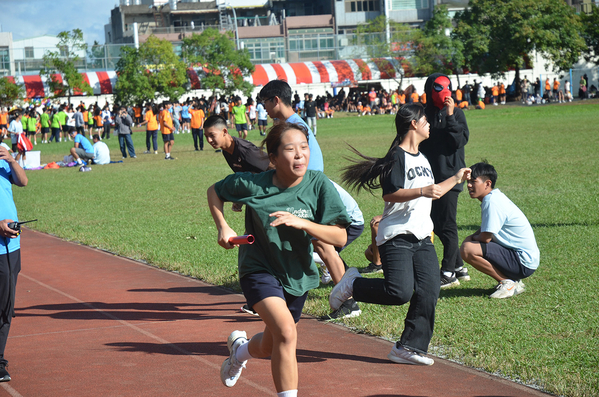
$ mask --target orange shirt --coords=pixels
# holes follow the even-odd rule
[[[189,109],[189,113],[191,114],[191,121],[190,125],[192,129],[200,129],[203,127],[204,117],[205,117],[204,113],[202,109]]]
[[[419,95],[415,92],[414,92],[411,94],[411,98],[414,103],[418,103],[419,99]]]
[[[398,96],[398,100],[400,105],[404,105],[405,103],[405,94],[401,94]]]
[[[426,93],[423,93],[420,97],[420,103],[424,104],[425,106],[426,102]]]
[[[2,112],[1,114],[0,112],[0,124],[8,124],[7,121],[8,117],[8,113],[6,113]]]
[[[463,97],[462,95],[462,91],[459,89],[458,89],[455,91],[456,95],[456,99],[459,103],[461,101]]]
[[[147,121],[147,128],[146,126],[147,131],[154,131],[158,130],[158,122],[155,116],[152,111],[153,110],[147,110],[145,114],[144,120]]]
[[[493,86],[492,89],[492,95],[494,96],[498,96],[499,92],[499,87],[497,86]]]
[[[559,89],[560,84],[559,81],[555,80],[553,84],[553,89],[554,91],[558,91]]]
[[[96,123],[97,127],[103,127],[103,123],[101,115],[97,115],[99,116],[95,116],[94,118],[96,121]]]
[[[141,115],[141,108],[137,107],[135,107],[133,108],[135,117],[140,117]]]
[[[485,105],[484,101],[480,100],[478,104],[480,108],[484,110],[485,109]]]
[[[85,110],[83,110],[82,113],[83,119],[85,124],[89,123],[88,122],[88,112]]]
[[[549,79],[546,79],[545,84],[545,89],[546,91],[550,91],[551,89],[551,87]]]
[[[160,123],[161,121],[161,132],[163,135],[167,135],[173,133],[174,129],[173,124],[171,113],[166,109],[161,112]],[[170,129],[168,128],[166,127],[170,127]]]
[[[505,86],[502,82],[499,89],[500,96],[501,95],[505,95],[506,93]]]

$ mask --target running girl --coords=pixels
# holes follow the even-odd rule
[[[438,260],[430,237],[433,230],[433,223],[430,216],[432,201],[441,197],[457,184],[465,180],[471,171],[464,167],[454,176],[438,184],[434,184],[434,179],[429,162],[419,151],[419,144],[429,137],[429,124],[425,116],[424,109],[420,104],[411,104],[400,107],[395,119],[397,134],[385,158],[367,157],[354,150],[363,160],[347,167],[342,180],[354,188],[371,190],[382,187],[385,206],[376,241],[381,257],[384,279],[362,278],[356,268],[350,267],[341,280],[332,290],[329,301],[332,308],[336,309],[351,296],[357,301],[385,305],[401,305],[410,302],[402,335],[387,357],[392,361],[406,364],[433,365],[433,359],[425,356],[433,333],[436,304],[440,289],[440,277]]]
[[[351,222],[338,193],[325,175],[319,171],[307,170],[310,155],[307,130],[298,124],[281,123],[271,129],[264,141],[270,161],[277,169],[257,174],[245,173],[236,173],[218,182],[208,189],[208,203],[218,231],[218,244],[227,249],[233,248],[228,239],[237,235],[224,220],[223,207],[225,201],[239,202],[247,205],[245,232],[255,235],[255,244],[240,246],[238,261],[240,284],[249,307],[258,313],[265,324],[264,332],[255,335],[248,341],[245,331],[235,331],[229,336],[227,344],[230,354],[221,367],[221,380],[228,388],[235,385],[248,359],[271,357],[272,375],[278,395],[297,396],[298,372],[296,354],[297,333],[296,326],[309,290],[319,286],[319,272],[313,260],[311,238],[316,238],[325,243],[340,247],[346,243],[347,234],[344,228]]]

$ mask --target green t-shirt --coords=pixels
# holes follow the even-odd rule
[[[216,183],[215,191],[222,200],[246,204],[245,226],[247,234],[252,234],[256,241],[251,245],[241,245],[239,249],[238,264],[240,278],[248,274],[265,271],[271,274],[280,282],[286,292],[294,296],[300,296],[319,285],[319,273],[312,256],[311,236],[303,231],[283,225],[276,227],[269,226],[274,219],[268,215],[276,211],[286,211],[319,224],[348,226],[351,221],[336,189],[326,176],[320,171],[308,170],[303,179],[297,186],[285,189],[281,189],[273,185],[272,180],[275,170],[270,170],[259,174],[245,173],[235,173]]]
[[[27,121],[27,131],[30,132],[34,132],[36,131],[37,119],[33,117],[29,117]]]
[[[245,124],[247,123],[246,114],[246,107],[245,105],[241,105],[239,106],[235,106],[232,108],[232,112],[234,116],[235,124]]]
[[[61,123],[59,126],[59,118],[58,113],[57,113],[52,116],[51,127],[52,128],[60,128]]]
[[[93,114],[90,110],[88,113],[88,125],[93,125]]]
[[[61,111],[56,114],[58,117],[62,126],[64,126],[66,124],[66,120],[68,116],[67,115],[64,111]]]
[[[50,115],[47,113],[43,113],[41,116],[40,121],[42,129],[43,128],[49,128],[50,126],[50,122],[49,124],[50,119]]]
[[[21,118],[21,122],[22,126],[24,132],[27,131],[28,121],[29,117],[28,116],[24,116]]]

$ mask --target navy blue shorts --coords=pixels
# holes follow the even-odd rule
[[[258,125],[261,126],[268,126],[268,120],[266,119],[264,120],[258,119]]]
[[[242,123],[244,124],[235,124],[236,129],[239,133],[241,131],[248,130],[247,123]]]
[[[344,249],[361,235],[364,229],[364,225],[360,225],[350,225],[350,226],[346,228],[347,237],[347,241],[345,245],[342,247],[335,247],[335,249],[338,253],[342,251]]]
[[[526,267],[521,264],[517,251],[504,247],[498,243],[492,242],[486,243],[481,243],[481,247],[483,254],[483,258],[490,262],[494,267],[511,280],[517,281],[531,276],[535,270]]]
[[[165,143],[170,141],[174,141],[174,134],[172,133],[168,134],[162,134],[163,142],[165,142]]]
[[[287,306],[293,317],[295,323],[299,322],[304,304],[307,297],[307,292],[303,295],[298,297],[288,294],[277,279],[268,272],[249,273],[240,279],[240,285],[249,307],[251,308],[257,303],[269,297],[278,297],[282,299],[286,302]]]

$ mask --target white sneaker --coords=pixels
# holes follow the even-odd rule
[[[239,347],[240,346],[248,342],[246,331],[236,331],[238,330],[232,332],[228,338],[227,345],[230,352],[230,357],[225,360],[222,365],[220,374],[222,383],[228,387],[232,387],[236,384],[247,361],[239,362],[236,357],[236,352]]]
[[[361,276],[357,268],[351,267],[347,269],[344,275],[340,281],[333,289],[329,298],[330,307],[334,310],[336,310],[346,301],[353,295],[353,283],[355,279],[361,277]]]
[[[329,284],[332,280],[332,278],[328,270],[325,266],[323,266],[321,267],[322,271],[321,282],[324,284]]]
[[[414,351],[407,349],[401,346],[398,349],[397,345],[394,345],[391,351],[388,355],[388,358],[393,362],[402,364],[423,365],[429,366],[434,364],[434,360],[418,353]]]
[[[525,291],[525,285],[521,280],[516,282],[516,286],[514,294],[514,296],[520,294]]]
[[[500,282],[496,287],[496,291],[490,295],[490,298],[494,298],[499,299],[508,298],[514,296],[516,289],[517,283],[509,279],[505,279]]]

